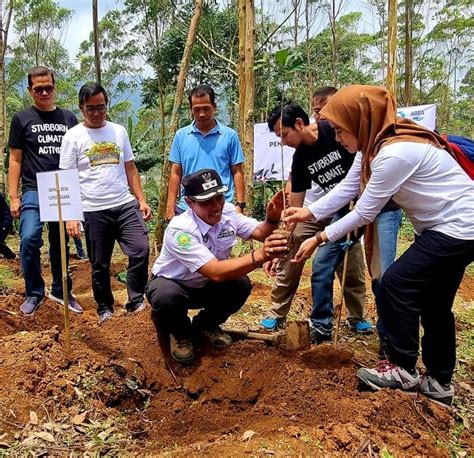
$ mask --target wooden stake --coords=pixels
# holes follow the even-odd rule
[[[337,345],[341,320],[344,301],[344,294],[346,278],[349,253],[349,246],[345,251],[344,257],[342,278],[341,283],[341,299],[340,303],[336,307],[335,313],[336,315],[336,325],[333,344],[334,346]],[[346,237],[346,244],[351,240],[351,232],[349,232]],[[349,207],[349,212],[352,211],[353,205],[353,201],[351,201]]]
[[[69,360],[71,355],[70,322],[69,317],[68,298],[69,294],[67,284],[67,269],[66,246],[64,224],[62,217],[61,198],[60,194],[59,175],[58,173],[55,174],[56,186],[56,190],[58,210],[58,219],[60,234],[61,260],[62,276],[62,284],[64,307],[65,337],[65,348],[67,357]]]

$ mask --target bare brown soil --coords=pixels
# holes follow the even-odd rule
[[[68,456],[72,453],[149,456],[164,455],[185,456],[267,456],[378,456],[386,452],[396,456],[448,456],[456,451],[472,452],[473,441],[468,422],[473,385],[465,381],[458,386],[456,407],[449,411],[421,398],[414,399],[399,391],[363,391],[355,378],[357,367],[377,361],[377,338],[356,336],[344,325],[339,346],[322,345],[303,352],[290,353],[257,341],[239,340],[226,351],[213,350],[204,342],[197,342],[197,361],[188,368],[179,367],[169,357],[166,338],[158,339],[148,311],[127,317],[122,311],[126,298],[125,286],[114,278],[113,285],[116,296],[116,313],[111,321],[99,327],[90,287],[90,267],[88,263],[73,260],[71,264],[75,295],[86,310],[82,316],[71,314],[72,353],[69,359],[64,350],[63,314],[58,305],[47,299],[32,318],[24,318],[19,312],[24,290],[18,263],[13,265],[15,277],[0,297],[0,454]],[[227,327],[241,329],[254,328],[268,304],[270,285],[261,274],[255,274],[253,294],[244,309],[228,321]],[[310,291],[306,281],[300,289],[294,304],[293,317],[306,316],[310,306]],[[459,294],[464,305],[473,298],[472,278],[465,278]],[[125,262],[114,263],[113,274],[123,269]],[[373,300],[368,299],[369,316],[374,319]],[[464,429],[454,446],[455,431]],[[2,259],[0,267],[12,266]]]

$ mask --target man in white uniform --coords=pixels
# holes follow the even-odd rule
[[[270,234],[277,228],[283,206],[282,192],[277,193],[267,207],[266,220],[260,223],[237,212],[234,205],[225,202],[224,195],[227,190],[217,172],[212,169],[203,169],[184,177],[182,183],[189,208],[182,214],[173,218],[166,230],[162,250],[152,269],[153,276],[148,285],[147,297],[152,307],[152,318],[158,332],[163,329],[170,332],[171,355],[180,364],[189,364],[195,359],[191,340],[194,331],[204,334],[216,348],[225,348],[232,344],[232,338],[221,330],[220,325],[243,306],[251,291],[251,282],[246,274],[259,267],[266,261],[284,255],[287,251],[287,234]],[[252,239],[264,242],[263,246],[241,257],[229,259],[232,248],[237,242],[237,237],[247,240]],[[189,308],[201,309],[191,322],[188,313]]]

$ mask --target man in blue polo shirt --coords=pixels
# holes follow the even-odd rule
[[[228,190],[225,194],[225,200],[230,203],[235,202],[238,211],[242,211],[245,207],[245,189],[242,165],[244,157],[237,133],[214,118],[216,107],[214,90],[209,85],[202,85],[192,89],[188,97],[193,118],[192,124],[178,130],[173,141],[169,157],[170,162],[172,163],[168,188],[168,195],[166,213],[166,218],[169,220],[174,216],[183,212],[187,209],[187,205],[182,194],[177,203],[182,177],[201,169],[210,168],[217,171]]]

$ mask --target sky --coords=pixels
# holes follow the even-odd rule
[[[63,7],[73,10],[73,17],[65,36],[59,38],[63,45],[68,50],[69,55],[72,60],[76,57],[80,44],[84,41],[88,39],[92,29],[92,0],[56,0],[57,4]],[[124,0],[98,0],[99,8],[99,21],[107,11],[117,9],[122,9],[124,5]],[[262,0],[262,7],[265,3],[265,9],[268,9],[267,13],[278,16],[284,14],[281,10],[283,4],[278,1],[272,0]],[[351,10],[363,10],[363,0],[352,0],[343,2],[347,5],[343,9],[347,12]],[[10,44],[14,39],[14,33],[11,26]],[[224,2],[227,0],[217,0]],[[284,17],[287,13],[286,9]]]
[[[71,58],[74,59],[79,49],[80,44],[84,41],[88,39],[92,29],[92,0],[60,0],[56,2],[61,6],[73,10],[74,14],[66,36],[64,39],[64,46],[68,51]],[[99,21],[107,11],[115,9],[121,9],[123,6],[123,1],[119,0],[98,0],[99,8]]]
[[[59,37],[64,47],[68,50],[70,58],[74,60],[78,52],[80,44],[84,41],[88,39],[92,29],[92,0],[56,0],[59,6],[73,10],[73,16],[70,24],[64,37]],[[99,21],[106,12],[110,10],[123,8],[123,0],[98,0],[99,6]],[[9,34],[9,44],[15,40],[15,35],[12,25]],[[14,15],[12,21],[14,23]]]

